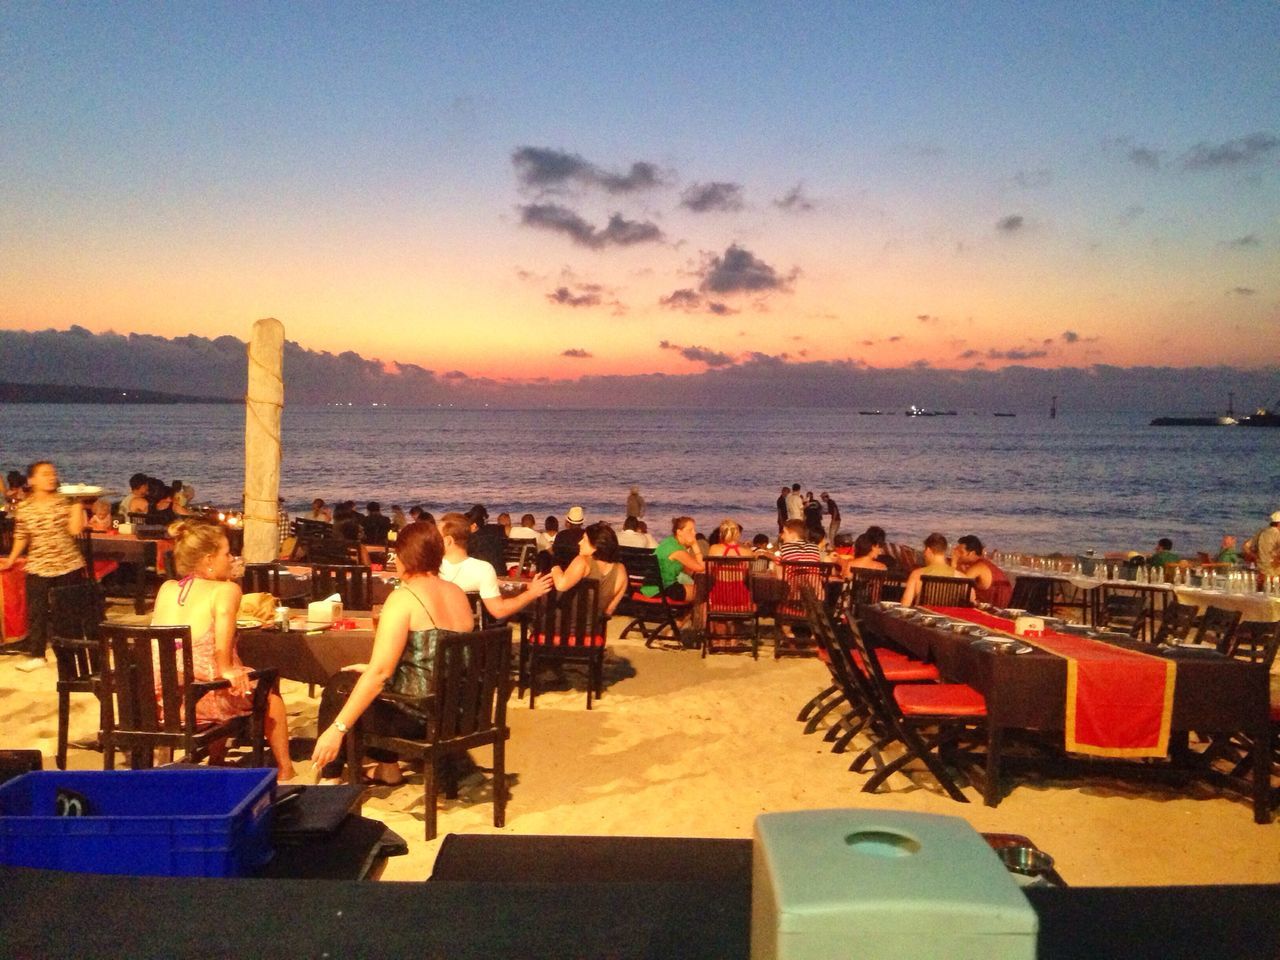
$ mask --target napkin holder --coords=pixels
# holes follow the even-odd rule
[[[134,525],[130,522],[123,522],[125,523],[120,523],[117,529],[119,534],[126,535],[132,535],[134,532]]]
[[[1016,636],[1037,638],[1043,636],[1045,631],[1045,623],[1042,618],[1033,616],[1019,616],[1016,620],[1014,626],[1014,632]]]
[[[856,956],[862,960],[902,960],[906,958],[983,958],[987,960],[1031,960],[1036,956],[1038,917],[1015,881],[983,838],[963,818],[863,809],[831,809],[761,815],[754,827],[751,933],[751,960],[822,960]]]
[[[343,604],[339,595],[335,594],[328,598],[310,602],[308,606],[307,621],[312,624],[331,624],[343,616]]]

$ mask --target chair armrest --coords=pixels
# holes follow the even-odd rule
[[[99,649],[99,641],[81,638],[59,637],[50,637],[50,644],[52,647],[73,650],[95,650]]]

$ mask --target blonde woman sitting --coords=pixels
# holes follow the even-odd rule
[[[231,686],[206,693],[196,704],[196,721],[218,722],[249,713],[252,707],[249,671],[238,658],[235,649],[236,618],[241,598],[241,589],[232,579],[233,561],[224,529],[220,525],[201,519],[185,519],[169,526],[169,535],[175,542],[173,553],[175,566],[182,579],[165,582],[158,591],[152,621],[153,626],[190,626],[193,640],[194,677],[202,681],[226,679]],[[295,776],[289,753],[287,712],[277,689],[269,693],[265,734],[278,769],[277,779],[283,782]],[[210,758],[220,762],[226,745]]]

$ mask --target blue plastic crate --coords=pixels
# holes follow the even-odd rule
[[[274,769],[197,768],[132,771],[42,771],[25,774],[0,786],[0,864],[93,873],[171,876],[239,876],[255,871],[271,858],[271,807],[275,777]],[[86,799],[89,815],[75,817],[55,816],[58,789],[73,791]]]

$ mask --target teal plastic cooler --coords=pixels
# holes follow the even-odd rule
[[[1038,918],[1015,881],[983,838],[962,818],[875,810],[835,809],[761,815],[754,829],[751,946],[752,960],[894,960],[936,958],[987,960],[1035,960]]]

